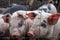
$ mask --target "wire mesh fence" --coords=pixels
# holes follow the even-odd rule
[[[0,7],[1,7],[5,8],[11,6],[12,3],[16,3],[16,4],[28,6],[26,7],[30,9],[28,10],[35,10],[39,7],[40,7],[42,3],[44,0],[43,1],[41,0],[35,0],[29,4],[30,1],[26,0],[1,0],[0,3]],[[58,12],[60,12],[60,1],[58,0],[53,0],[53,3],[56,7]],[[57,2],[57,3],[56,4],[56,2]]]

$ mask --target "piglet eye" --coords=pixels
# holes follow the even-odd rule
[[[23,25],[23,21],[22,20],[19,24],[18,22],[18,26],[21,27]]]
[[[47,21],[43,20],[44,23],[47,23],[45,22]]]
[[[22,25],[22,23],[18,23],[18,26],[21,27]]]
[[[11,24],[9,24],[9,27],[11,27]]]
[[[45,28],[46,26],[46,24],[45,23],[41,23],[41,26]]]

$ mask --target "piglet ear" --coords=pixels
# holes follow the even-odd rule
[[[36,14],[32,12],[27,14],[26,14],[30,19],[34,19],[36,15],[34,15]]]
[[[28,17],[28,16],[23,14],[17,13],[19,18],[22,18],[27,19]]]
[[[30,16],[32,16],[30,15],[34,16],[34,13],[32,12],[25,15]]]
[[[18,16],[18,17],[23,18],[24,18],[22,14],[18,13],[17,12]]]
[[[4,21],[4,22],[9,23],[9,18],[12,16],[10,15],[12,14],[8,13],[6,14],[2,17]]]
[[[60,16],[60,14],[52,14],[48,19],[49,26],[50,25],[55,25],[57,22]]]

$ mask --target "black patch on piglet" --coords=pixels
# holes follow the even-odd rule
[[[19,24],[18,22],[18,26],[21,27],[23,25],[23,21],[22,20]]]
[[[45,28],[46,28],[46,24],[45,23],[41,23],[41,26]]]

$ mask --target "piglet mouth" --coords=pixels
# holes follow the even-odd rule
[[[29,32],[26,34],[30,37],[34,37],[34,33],[33,32]]]
[[[19,38],[19,35],[13,35],[12,38],[15,38],[13,39],[18,38]]]

